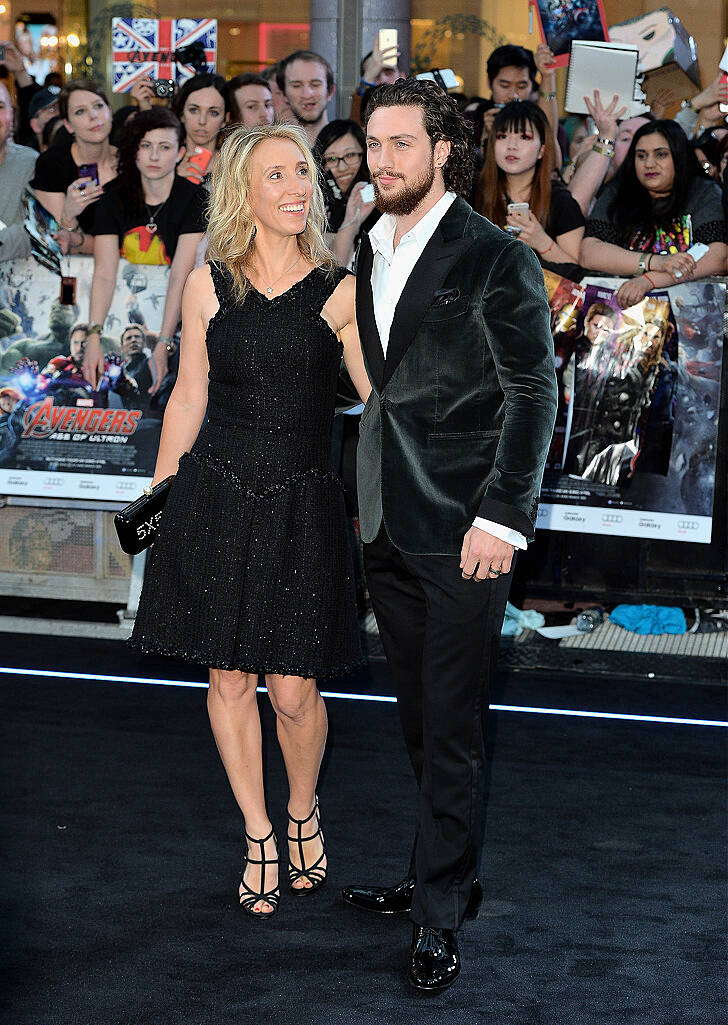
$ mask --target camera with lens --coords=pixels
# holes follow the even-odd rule
[[[175,81],[173,80],[158,79],[152,82],[152,90],[154,95],[159,98],[171,98],[173,95],[175,87]]]

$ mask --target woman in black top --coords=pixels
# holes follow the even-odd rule
[[[201,73],[187,80],[173,98],[172,109],[179,118],[185,130],[185,155],[178,168],[178,174],[198,184],[209,186],[212,172],[222,140],[222,130],[229,120],[230,108],[230,96],[226,80],[218,74]],[[211,158],[204,173],[191,160],[201,148],[211,152]]]
[[[725,273],[728,235],[721,205],[720,187],[703,175],[683,130],[673,120],[647,122],[636,132],[619,173],[605,188],[590,215],[582,248],[582,261],[585,267],[615,275],[632,277],[620,287],[616,297],[622,306],[634,305],[652,290],[695,278]],[[687,251],[696,241],[708,244],[708,251],[697,263]]]
[[[320,172],[320,179],[328,221],[328,230],[332,235],[330,245],[340,264],[348,267],[352,262],[358,239],[363,231],[369,230],[380,216],[373,202],[364,203],[361,198],[361,191],[370,180],[365,154],[366,150],[364,133],[356,122],[346,119],[339,119],[331,122],[322,129],[318,136],[313,150]]]
[[[117,174],[117,149],[109,143],[112,121],[112,113],[104,91],[91,80],[75,80],[67,83],[59,95],[59,108],[65,128],[73,137],[70,147],[63,143],[53,146],[38,157],[31,186],[42,205],[51,212],[62,228],[59,241],[64,249],[76,253],[92,253],[94,214],[94,205]],[[96,181],[89,175],[81,175],[80,167],[95,163],[97,170]]]
[[[552,179],[554,156],[553,134],[545,115],[536,104],[525,101],[508,103],[496,114],[476,195],[476,209],[495,224],[527,243],[536,253],[542,265],[564,276],[580,279],[579,259],[585,219],[577,203],[562,183]],[[510,203],[528,203],[528,211],[508,213]]]
[[[84,362],[84,377],[94,385],[104,366],[99,336],[114,293],[119,255],[133,263],[170,265],[170,272],[159,341],[152,353],[156,377],[152,392],[157,391],[168,370],[168,355],[177,348],[173,338],[180,320],[182,289],[195,261],[196,250],[205,230],[206,192],[177,174],[177,165],[184,156],[184,131],[177,117],[166,108],[155,107],[139,113],[128,122],[120,140],[118,184],[98,203],[95,227],[94,270],[91,288],[88,332]]]

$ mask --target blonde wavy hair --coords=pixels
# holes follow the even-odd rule
[[[255,249],[256,230],[250,200],[250,170],[252,153],[259,144],[270,139],[289,140],[298,146],[307,164],[313,188],[305,229],[297,238],[299,249],[304,258],[315,266],[324,268],[331,273],[338,265],[325,240],[327,219],[315,161],[304,132],[298,126],[289,124],[273,124],[251,128],[239,127],[230,132],[219,151],[212,175],[211,193],[208,211],[208,258],[226,265],[233,278],[234,295],[241,303],[252,286],[244,272]]]

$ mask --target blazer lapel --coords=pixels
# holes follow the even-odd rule
[[[388,383],[414,338],[435,293],[442,285],[451,269],[472,245],[472,240],[463,238],[463,230],[471,209],[463,200],[458,199],[452,205],[440,222],[410,274],[395,311],[390,334],[382,381],[382,388]]]
[[[356,309],[358,326],[365,364],[369,377],[378,392],[381,389],[385,363],[383,349],[375,317],[371,281],[373,262],[373,251],[367,234],[365,233],[362,240],[357,260],[356,273]]]

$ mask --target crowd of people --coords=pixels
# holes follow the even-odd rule
[[[96,265],[87,314],[92,345],[108,311],[118,261],[171,265],[170,286],[153,360],[155,381],[161,381],[175,352],[182,288],[188,273],[205,258],[205,204],[219,148],[230,128],[291,121],[302,126],[314,151],[327,208],[330,247],[340,264],[352,269],[362,236],[380,217],[366,189],[369,179],[361,117],[374,88],[405,76],[376,47],[361,60],[361,82],[348,119],[329,120],[328,108],[336,88],[331,64],[315,52],[296,51],[260,73],[243,73],[227,81],[219,74],[198,74],[184,82],[170,100],[155,97],[151,78],[138,79],[131,92],[133,103],[113,113],[103,87],[81,78],[60,84],[57,72],[40,84],[29,77],[19,49],[6,43],[4,68],[14,76],[15,104],[5,83],[0,87],[0,261],[30,255],[30,242],[23,228],[23,191],[28,185],[58,224],[57,239],[64,253],[92,254]],[[559,118],[552,53],[543,43],[535,53],[516,45],[494,49],[486,64],[491,97],[452,96],[472,126],[476,171],[469,199],[476,210],[532,248],[543,266],[574,281],[593,271],[628,278],[618,292],[623,306],[637,302],[651,290],[685,279],[725,273],[727,260],[728,126],[722,107],[728,100],[728,87],[719,77],[684,105],[673,121],[646,110],[634,117],[597,92],[585,99],[591,116]],[[709,249],[698,263],[686,251],[696,241]]]
[[[414,924],[409,975],[416,988],[433,991],[451,985],[461,969],[455,931],[480,908],[478,816],[483,796],[483,713],[517,551],[533,540],[540,485],[557,413],[558,391],[544,270],[576,282],[594,270],[624,278],[616,299],[625,308],[657,288],[727,271],[725,88],[717,81],[685,107],[682,124],[647,111],[634,117],[597,91],[587,100],[594,126],[558,116],[552,53],[505,45],[488,58],[491,97],[447,96],[437,84],[411,80],[376,47],[362,59],[360,85],[347,119],[328,119],[336,86],[332,67],[317,53],[297,50],[261,75],[196,74],[164,101],[145,80],[134,85],[133,104],[113,114],[103,89],[87,79],[33,88],[5,50],[26,106],[16,114],[31,148],[12,143],[16,115],[7,88],[0,84],[0,180],[18,197],[28,183],[57,223],[56,240],[65,253],[92,253],[94,264],[87,319],[70,329],[71,350],[59,372],[81,371],[94,388],[115,365],[124,388],[159,390],[179,358],[176,384],[166,407],[153,483],[173,482],[147,569],[132,641],[141,649],[210,666],[208,711],[221,757],[245,821],[245,859],[238,892],[242,910],[261,921],[278,912],[278,845],[266,804],[257,701],[258,676],[265,675],[289,779],[288,890],[298,897],[318,891],[328,872],[316,783],[326,740],[326,712],[315,682],[359,665],[359,636],[340,485],[330,466],[331,430],[343,357],[353,390],[346,403],[366,403],[359,434],[360,527],[368,587],[397,691],[405,739],[420,792],[417,832],[407,876],[394,887],[348,886],[342,896],[354,907],[388,913],[411,911]],[[591,308],[564,386],[577,395],[574,431],[583,441],[576,472],[616,481],[637,452],[630,442],[655,379],[668,332],[665,318],[635,326],[621,389],[631,388],[631,422],[596,437],[590,409],[582,402],[585,362],[622,313],[605,302]],[[160,331],[145,362],[147,334],[139,324],[124,328],[119,363],[104,354],[102,334],[121,260],[170,267]],[[23,229],[18,219],[0,230],[0,246],[23,256]],[[185,341],[177,340],[184,303]]]

